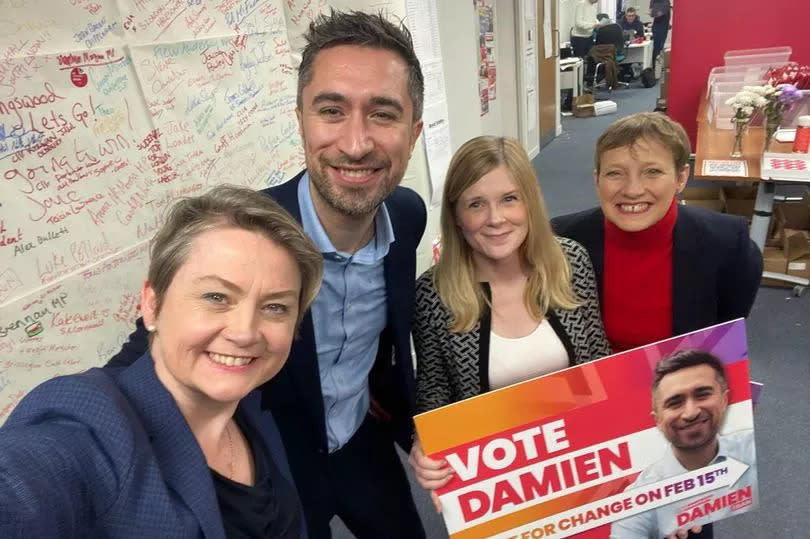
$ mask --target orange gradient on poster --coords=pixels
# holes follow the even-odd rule
[[[430,454],[488,436],[495,432],[505,431],[537,420],[537,418],[557,415],[584,405],[598,402],[607,398],[603,383],[606,374],[597,370],[596,364],[585,365],[485,394],[465,401],[463,413],[455,412],[451,423],[439,409],[414,417],[418,432],[429,432],[430,436],[422,439],[425,454]]]

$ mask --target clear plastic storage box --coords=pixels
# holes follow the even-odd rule
[[[775,47],[755,49],[731,50],[726,52],[724,56],[725,66],[731,66],[757,64],[776,65],[782,65],[789,61],[792,51],[791,46],[783,46],[779,47]]]

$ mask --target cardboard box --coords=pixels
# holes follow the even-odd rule
[[[804,256],[797,259],[787,262],[787,274],[792,276],[810,279],[810,256]]]
[[[726,213],[743,216],[747,218],[750,224],[753,214],[757,191],[757,186],[724,186],[722,190]]]
[[[778,273],[786,273],[788,264],[786,256],[781,247],[768,247],[766,246],[763,253],[763,261],[764,265],[763,270]],[[791,288],[792,284],[781,281],[771,279],[763,278],[761,284],[765,286],[773,286]]]
[[[725,207],[722,191],[719,187],[686,187],[682,192],[680,196],[680,203],[686,205],[704,208],[719,212],[722,212]]]
[[[773,217],[779,226],[786,228],[801,230],[810,230],[810,195],[806,195],[801,202],[778,202],[774,204]]]
[[[574,98],[572,109],[573,115],[578,118],[587,117],[592,117],[596,115],[594,104],[595,102],[594,95],[590,93],[586,93]]]
[[[765,250],[762,254],[764,265],[764,271],[770,271],[810,279],[810,193],[799,202],[776,202],[773,207],[773,215],[768,232],[768,240],[765,244]],[[792,288],[792,284],[766,279],[762,279],[762,285]],[[739,194],[739,192],[730,192],[726,195]]]
[[[722,188],[725,199],[736,199],[755,200],[758,189],[757,185],[727,185]]]
[[[767,234],[765,242],[765,247],[773,247],[782,250],[784,241],[783,242],[782,231],[776,224],[774,219],[770,219],[769,228]]]
[[[810,231],[806,230],[798,230],[785,228],[783,231],[783,250],[788,262],[810,255]]]
[[[763,256],[765,265],[765,271],[775,271],[785,273],[792,276],[810,279],[810,195],[805,195],[801,202],[780,202],[775,204],[769,237]],[[774,282],[764,278],[763,284],[788,287],[793,287],[789,284]],[[778,247],[769,247],[773,239],[777,240]]]
[[[810,255],[810,195],[806,195],[801,202],[778,203],[774,205],[772,221],[774,225],[772,229],[774,236],[778,237],[782,247],[789,262],[805,256]]]
[[[788,203],[780,201],[774,201],[771,217],[769,221],[769,225],[766,242],[766,246],[773,246],[782,249],[784,242],[784,229],[786,225],[786,212],[791,212],[792,210],[785,210],[784,208]]]
[[[736,199],[729,199],[725,201],[725,213],[745,217],[750,223],[753,217],[754,205],[754,200]]]

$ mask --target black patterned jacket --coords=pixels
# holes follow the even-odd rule
[[[461,333],[450,331],[452,316],[440,299],[433,282],[433,270],[429,269],[417,280],[414,313],[413,338],[417,356],[417,412],[423,412],[484,393],[490,390],[488,378],[491,314],[487,308],[472,331]],[[558,238],[571,267],[572,289],[582,303],[574,309],[551,309],[545,316],[567,351],[570,365],[585,363],[610,354],[610,348],[602,326],[596,282],[592,265],[586,250],[578,242],[565,238]],[[488,292],[488,283],[482,284]]]

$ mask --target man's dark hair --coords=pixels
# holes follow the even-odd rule
[[[409,70],[408,92],[414,107],[413,121],[421,120],[423,105],[424,82],[420,64],[413,47],[411,33],[402,23],[396,25],[386,19],[382,12],[372,14],[359,11],[340,12],[332,9],[329,15],[322,14],[310,23],[309,28],[304,37],[307,43],[302,53],[302,59],[299,67],[297,91],[297,107],[302,108],[302,90],[312,80],[314,59],[321,50],[342,45],[354,45],[389,50],[399,55],[405,62]]]
[[[625,15],[630,14],[635,14],[636,12],[636,10],[633,6],[629,7],[625,10]]]
[[[720,359],[710,353],[700,350],[684,350],[676,352],[664,358],[657,363],[654,373],[654,378],[652,388],[654,392],[657,388],[664,377],[682,369],[702,365],[707,365],[714,369],[718,380],[722,389],[726,389],[728,385],[725,370]]]

